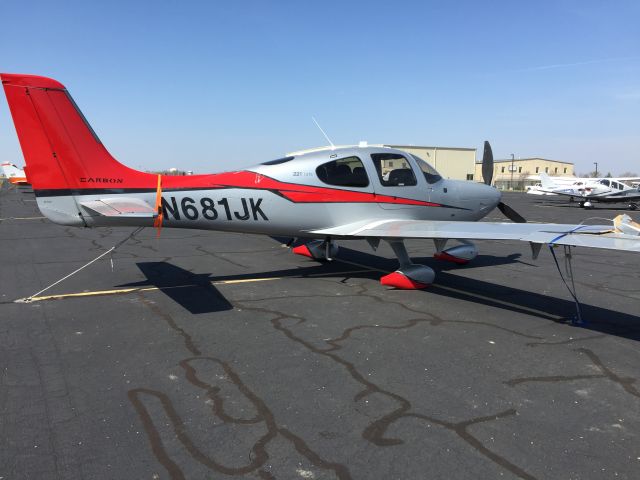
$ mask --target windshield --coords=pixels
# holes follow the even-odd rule
[[[442,178],[438,172],[428,163],[419,157],[415,155],[411,154],[412,157],[416,162],[423,173],[426,180],[429,184],[434,184],[441,180]]]

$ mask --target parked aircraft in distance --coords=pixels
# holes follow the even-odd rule
[[[2,170],[5,177],[10,183],[17,185],[27,185],[29,184],[24,170],[20,169],[15,165],[7,162],[1,164]]]
[[[145,226],[204,229],[293,237],[308,240],[295,251],[321,261],[330,259],[338,249],[336,240],[366,239],[375,251],[382,239],[390,244],[399,261],[398,270],[380,278],[384,285],[408,289],[424,288],[434,281],[435,272],[427,266],[412,263],[404,244],[405,239],[433,239],[437,258],[464,264],[477,256],[478,251],[472,240],[517,240],[530,242],[536,255],[542,244],[589,247],[640,252],[640,226],[627,216],[619,216],[611,225],[530,224],[502,201],[500,192],[492,187],[493,157],[489,143],[485,142],[482,170],[485,184],[444,179],[430,164],[418,157],[392,148],[368,147],[332,148],[270,161],[237,171],[215,174],[179,176],[156,175],[127,168],[111,156],[61,83],[45,77],[15,74],[0,74],[38,205],[42,213],[56,223],[81,227],[114,226]],[[515,223],[477,222],[496,208]],[[455,239],[459,244],[445,249],[445,243]]]
[[[623,182],[627,181],[630,182],[640,180],[636,177],[600,178],[578,178],[570,185],[562,185],[555,182],[544,173],[541,173],[541,187],[538,189],[543,192],[572,197],[572,201],[577,198],[581,207],[588,209],[593,207],[593,202],[612,203],[627,203],[630,210],[635,210],[639,207],[636,202],[640,200],[640,191],[638,187],[631,187]]]

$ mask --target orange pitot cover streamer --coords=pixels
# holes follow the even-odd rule
[[[155,209],[157,213],[157,216],[154,221],[154,226],[157,230],[157,237],[159,237],[162,226],[163,219],[162,196],[162,187],[161,176],[162,175],[158,174],[156,196]]]

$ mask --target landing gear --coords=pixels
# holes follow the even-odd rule
[[[412,263],[405,246],[402,240],[388,241],[399,261],[399,269],[392,273],[384,276],[380,280],[381,284],[401,289],[422,289],[427,287],[432,284],[435,277],[435,272],[429,267]]]
[[[634,211],[638,209],[638,205],[635,203],[630,203],[629,205],[629,209]]]
[[[331,261],[337,255],[339,248],[337,244],[328,239],[324,241],[320,240],[314,240],[302,245],[293,248],[292,250],[294,254],[305,256],[320,261]]]
[[[586,209],[591,209],[593,208],[593,204],[589,201],[580,201],[579,206]]]

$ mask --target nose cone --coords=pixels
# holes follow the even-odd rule
[[[459,205],[468,211],[464,219],[473,220],[478,220],[484,217],[496,208],[501,199],[501,193],[493,187],[480,183],[469,181],[461,181],[447,180],[448,184],[456,189]]]
[[[494,208],[501,202],[501,198],[502,196],[501,192],[494,187],[488,186],[486,187],[492,190],[492,191],[489,195],[493,196],[492,197],[491,201],[493,202],[493,208]]]
[[[498,204],[501,200],[501,192],[492,186],[481,184],[478,193],[479,200],[478,205],[479,213],[481,213],[483,217],[493,210]]]
[[[459,183],[460,198],[474,206],[476,210],[479,209],[483,210],[486,209],[491,210],[497,205],[501,198],[501,193],[496,188],[480,183],[465,181]]]

